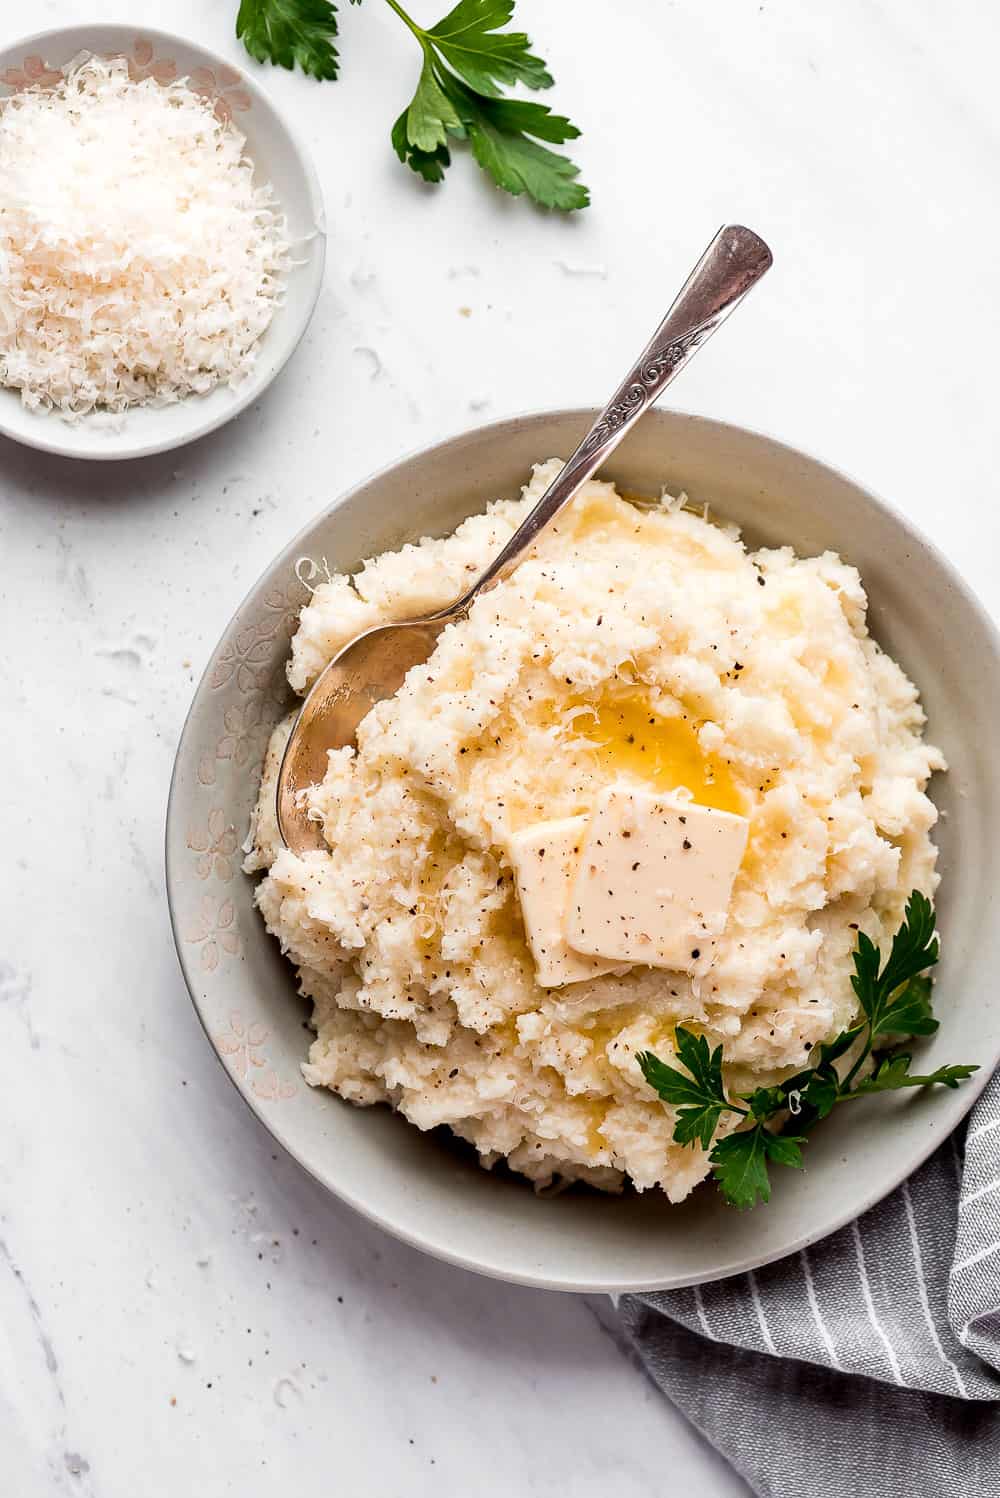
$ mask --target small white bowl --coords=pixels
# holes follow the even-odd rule
[[[127,56],[142,75],[166,81],[202,70],[217,86],[217,112],[232,117],[245,136],[256,180],[271,183],[288,222],[288,239],[294,245],[296,263],[288,278],[284,298],[261,340],[257,360],[249,377],[235,389],[220,385],[205,396],[192,396],[166,408],[136,407],[118,420],[109,416],[85,417],[72,424],[55,413],[34,413],[23,406],[19,390],[0,387],[0,433],[37,449],[75,458],[115,460],[142,457],[181,446],[216,429],[256,401],[288,360],[306,330],[319,294],[325,257],[325,220],[319,179],[305,150],[262,89],[243,71],[190,41],[145,26],[98,24],[66,27],[36,34],[0,51],[0,97],[8,96],[27,84],[43,81],[82,52]]]

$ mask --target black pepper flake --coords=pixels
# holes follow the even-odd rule
[[[458,1068],[453,1068],[449,1073],[449,1078],[452,1079],[458,1075]]]
[[[692,959],[696,959],[700,957],[700,949],[696,948],[691,950],[691,955]]]
[[[640,865],[637,860],[631,867],[633,872],[637,870]]]
[[[762,587],[766,585],[766,581],[764,577],[759,574],[757,579],[758,583]]]
[[[682,844],[683,849],[686,851],[691,849],[692,845],[689,839],[685,838]]]

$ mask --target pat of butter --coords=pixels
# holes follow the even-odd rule
[[[565,923],[571,883],[576,873],[588,820],[586,815],[536,824],[511,834],[508,845],[527,939],[535,963],[537,982],[544,987],[556,987],[605,974],[621,965],[571,951],[565,939]]]
[[[745,817],[650,792],[619,786],[603,791],[590,818],[571,895],[565,931],[571,949],[609,960],[691,971],[725,925],[734,879],[746,848],[748,822]]]

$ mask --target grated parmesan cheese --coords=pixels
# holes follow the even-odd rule
[[[151,79],[132,81],[125,60],[91,56],[75,61],[55,89],[36,88],[13,96],[0,109],[0,383],[19,389],[27,408],[56,410],[70,421],[97,409],[119,413],[139,404],[163,405],[246,378],[282,291],[289,260],[285,223],[270,186],[255,185],[242,132],[214,116],[212,105],[181,81],[164,86]]]

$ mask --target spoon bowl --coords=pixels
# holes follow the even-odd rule
[[[302,813],[302,792],[323,779],[330,751],[354,742],[360,722],[377,702],[396,695],[409,669],[428,660],[445,625],[459,614],[449,612],[436,617],[376,626],[353,639],[322,672],[301,708],[284,754],[277,785],[277,824],[286,845],[298,854],[325,846],[321,823]]]

